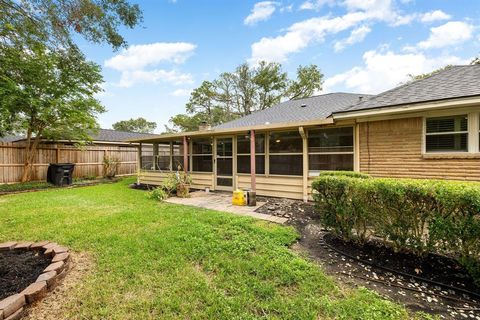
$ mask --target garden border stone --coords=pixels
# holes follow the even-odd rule
[[[38,277],[36,281],[32,283],[21,292],[12,295],[0,301],[0,320],[10,320],[19,319],[23,316],[25,306],[32,304],[44,298],[48,291],[50,291],[58,284],[60,280],[64,278],[69,268],[70,253],[68,248],[61,246],[54,242],[44,241],[33,242],[27,241],[20,242],[12,241],[0,243],[0,251],[17,250],[33,250],[40,251],[45,255],[51,259],[50,263]]]

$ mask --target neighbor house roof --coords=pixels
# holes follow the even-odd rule
[[[344,113],[379,108],[399,106],[418,103],[458,98],[471,97],[480,95],[480,65],[466,65],[462,66],[452,66],[445,69],[426,78],[408,83],[384,92],[358,103],[345,110],[339,110],[333,113]]]
[[[134,139],[153,138],[159,136],[155,134],[129,132],[110,129],[99,129],[98,132],[91,134],[92,141],[99,142],[128,142],[128,140]],[[24,140],[26,136],[9,136],[0,138],[0,142],[14,142]]]
[[[365,94],[339,93],[330,93],[311,97],[287,101],[276,105],[264,110],[256,112],[241,118],[217,126],[213,129],[225,129],[245,127],[279,123],[298,122],[320,119],[324,119],[328,117],[334,112],[344,110],[356,103],[361,99],[366,99],[372,96]]]

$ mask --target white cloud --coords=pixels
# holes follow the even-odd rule
[[[269,19],[272,15],[275,12],[277,3],[272,1],[263,1],[255,4],[251,12],[244,20],[244,24],[247,25],[253,25],[260,21],[264,21]]]
[[[189,96],[192,91],[191,89],[176,89],[178,90],[174,90],[172,93],[173,96],[180,97]]]
[[[427,12],[422,15],[421,14],[420,21],[421,21],[426,23],[431,22],[443,20],[448,20],[452,17],[451,16],[441,10],[437,10],[433,11]]]
[[[194,44],[182,42],[170,43],[164,43],[159,42],[155,43],[142,45],[134,45],[124,50],[119,54],[105,61],[105,66],[121,71],[128,70],[133,70],[143,68],[150,65],[156,65],[163,62],[167,62],[179,64],[184,62],[188,57],[192,55],[196,47]]]
[[[431,28],[429,37],[427,40],[419,42],[417,46],[421,49],[425,49],[440,48],[444,47],[458,44],[464,42],[472,37],[473,30],[473,26],[465,22],[457,21],[452,21],[440,26]]]
[[[156,83],[163,82],[176,85],[189,83],[193,83],[193,77],[189,74],[179,72],[175,70],[165,70],[165,68],[154,68],[161,64],[181,64],[192,55],[196,47],[194,44],[182,42],[174,43],[157,43],[131,46],[115,56],[105,61],[105,66],[121,72],[120,80],[117,85],[121,87],[130,87],[137,83]]]
[[[288,55],[300,51],[313,43],[323,42],[326,36],[357,27],[361,24],[372,21],[381,21],[386,22],[392,25],[398,25],[410,22],[413,18],[400,15],[394,8],[391,0],[346,0],[341,3],[348,11],[345,15],[334,17],[327,16],[311,18],[294,24],[287,28],[284,34],[274,37],[264,37],[251,45],[251,55],[250,62],[254,63],[262,60],[283,62],[287,60]]]
[[[302,10],[318,10],[325,5],[333,6],[335,3],[335,1],[333,0],[317,0],[313,1],[311,0],[307,0],[300,5],[299,9]]]
[[[348,38],[337,41],[334,45],[334,48],[336,52],[341,51],[346,47],[356,43],[361,42],[365,39],[366,35],[371,32],[371,28],[367,26],[364,25],[357,28],[353,30]]]
[[[181,73],[177,71],[173,70],[168,71],[161,69],[156,69],[152,70],[142,70],[126,71],[122,72],[120,80],[118,86],[126,88],[130,87],[138,83],[158,83],[162,82],[177,85],[189,84],[193,83],[193,79],[192,75],[185,73]]]
[[[376,94],[396,86],[409,79],[408,74],[422,74],[444,66],[450,64],[464,64],[469,62],[455,56],[448,56],[428,57],[422,53],[414,53],[400,54],[390,51],[372,50],[364,53],[362,66],[357,66],[345,72],[327,78],[324,84],[324,92],[331,92],[339,88],[355,92],[368,93]]]

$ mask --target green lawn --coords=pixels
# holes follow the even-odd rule
[[[315,319],[404,319],[408,316],[402,307],[381,299],[367,290],[343,291],[316,265],[297,255],[288,248],[296,239],[297,233],[291,228],[224,213],[156,202],[146,198],[146,192],[128,189],[129,179],[118,183],[71,189],[55,189],[0,197],[0,241],[15,240],[50,240],[69,246],[72,250],[89,252],[94,258],[95,268],[86,278],[85,285],[70,293],[75,297],[65,308],[65,318],[72,319]]]

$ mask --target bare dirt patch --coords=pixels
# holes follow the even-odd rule
[[[53,320],[72,319],[68,315],[69,309],[76,301],[75,291],[83,282],[85,278],[94,268],[94,261],[90,254],[86,253],[71,253],[70,262],[70,269],[66,276],[61,282],[53,291],[49,292],[45,298],[31,307],[27,309],[27,315],[21,319],[37,320]]]
[[[37,251],[9,250],[7,251],[0,251],[0,300],[8,297],[22,291],[31,284],[35,282],[38,277],[49,264],[51,259]]]

